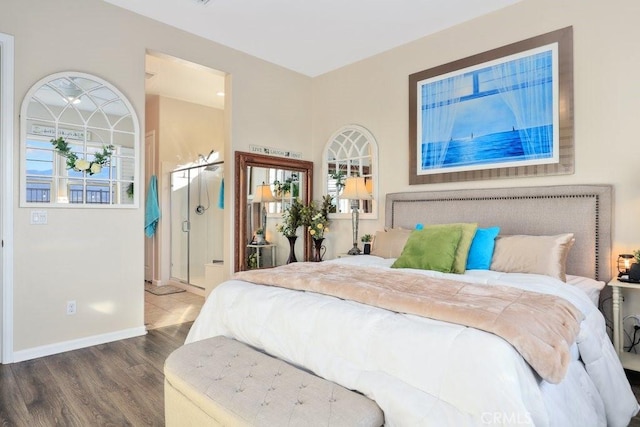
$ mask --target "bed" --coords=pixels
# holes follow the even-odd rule
[[[237,277],[218,286],[207,299],[187,338],[187,343],[222,334],[234,338],[374,399],[384,412],[386,425],[462,426],[489,425],[580,426],[626,426],[639,408],[607,333],[603,316],[597,308],[598,294],[611,274],[611,215],[612,187],[601,185],[399,193],[386,195],[385,222],[387,230],[406,230],[413,243],[417,228],[438,229],[432,224],[475,223],[479,229],[500,226],[500,249],[511,253],[520,236],[553,236],[570,234],[568,256],[562,259],[562,279],[554,272],[550,274],[472,269],[460,274],[412,268],[402,270],[389,268],[405,256],[408,240],[400,257],[358,256],[323,262],[324,276],[328,270],[353,270],[359,276],[324,285],[349,291],[358,282],[364,286],[393,273],[446,284],[451,283],[491,296],[504,288],[552,303],[534,308],[543,313],[564,305],[575,311],[577,329],[563,351],[562,370],[549,373],[536,361],[537,351],[522,350],[520,338],[529,335],[511,327],[507,337],[455,322],[423,316],[409,310],[382,309],[351,298],[252,283]],[[256,272],[270,278],[286,274],[286,266],[276,270]],[[389,237],[381,231],[374,241],[374,254],[377,243]],[[522,324],[535,328],[539,325],[533,316]],[[411,306],[422,308],[432,305],[419,303]],[[494,259],[499,250],[496,239]]]

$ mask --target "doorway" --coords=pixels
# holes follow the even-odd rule
[[[203,251],[203,241],[212,231],[220,239],[225,229],[226,215],[218,206],[218,195],[225,172],[223,167],[217,167],[215,172],[211,163],[222,162],[224,158],[225,118],[225,73],[157,52],[148,51],[145,58],[146,121],[145,168],[145,182],[148,186],[152,176],[156,175],[158,203],[160,215],[155,234],[150,238],[145,236],[145,286],[159,287],[172,285],[197,295],[202,299],[207,290],[207,277],[205,265],[215,260],[224,262],[224,241],[220,240],[220,249]],[[184,170],[190,177],[189,197],[196,205],[188,207],[189,219],[183,219],[192,229],[207,230],[204,237],[198,231],[176,233],[172,221],[179,213],[174,211],[174,199],[172,173],[176,170]],[[145,304],[145,323],[149,323],[149,312],[160,312],[159,308],[173,312],[162,316],[178,319],[175,323],[184,322],[186,313],[175,313],[187,304],[182,299],[191,297],[183,293],[165,296],[145,295],[145,301],[152,298],[152,304]],[[186,261],[179,257],[175,247],[183,247],[187,249]],[[195,212],[199,205],[203,211],[202,215]]]
[[[2,291],[0,295],[0,363],[4,364],[13,362],[13,143],[14,95],[13,91],[14,81],[14,37],[0,32],[0,186],[2,193],[0,197],[0,233],[2,241],[0,247],[0,270],[0,287]]]

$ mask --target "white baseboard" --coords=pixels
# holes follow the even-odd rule
[[[134,328],[98,335],[42,346],[32,348],[24,350],[17,351],[13,353],[13,362],[19,362],[78,349],[106,343],[145,335],[147,331],[143,325],[142,327]]]

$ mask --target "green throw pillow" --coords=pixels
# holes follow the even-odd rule
[[[448,273],[452,271],[452,267],[456,256],[456,252],[463,233],[461,227],[438,228],[432,227],[422,230],[417,230],[412,232],[407,241],[399,258],[393,263],[392,268],[409,268],[429,270],[433,270]]]
[[[452,223],[448,224],[431,224],[423,225],[418,223],[416,227],[420,226],[421,229],[438,228],[459,228],[462,232],[462,236],[460,240],[451,272],[454,273],[463,274],[466,270],[467,262],[469,253],[478,225],[477,223]]]

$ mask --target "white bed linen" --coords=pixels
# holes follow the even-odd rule
[[[572,349],[574,359],[564,380],[556,386],[541,380],[510,344],[495,335],[458,325],[393,312],[310,292],[301,292],[231,280],[220,285],[211,293],[187,337],[187,343],[218,335],[228,336],[262,349],[275,356],[310,370],[322,377],[363,393],[376,401],[385,413],[386,425],[393,426],[533,425],[538,426],[625,426],[638,407],[612,345],[606,334],[602,315],[582,291],[547,276],[503,273],[473,270],[464,275],[452,275],[455,279],[478,283],[516,286],[525,289],[562,296],[570,301],[585,314],[577,344]],[[330,261],[371,266],[373,275],[376,268],[388,268],[392,260],[362,256]],[[418,271],[422,274],[445,278],[449,275],[430,271]],[[578,359],[579,353],[586,366]]]
[[[569,285],[574,286],[580,289],[590,298],[594,305],[599,306],[599,301],[600,293],[606,284],[602,281],[597,281],[593,279],[577,276],[567,275],[566,278],[567,279],[566,283]]]

